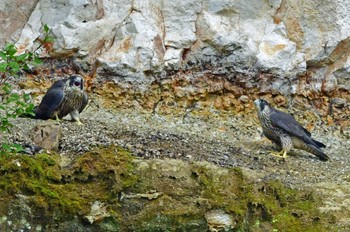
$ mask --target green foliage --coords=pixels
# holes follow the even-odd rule
[[[51,29],[46,25],[44,25],[43,32],[44,39],[40,41],[39,46],[33,51],[26,51],[22,54],[18,54],[18,48],[12,43],[7,43],[0,51],[0,133],[10,133],[13,126],[10,121],[10,119],[16,118],[21,115],[34,115],[33,111],[34,105],[30,101],[30,94],[24,94],[21,95],[13,91],[13,86],[8,82],[14,78],[18,78],[21,72],[30,70],[30,66],[35,66],[43,63],[42,62],[38,54],[38,50],[47,43],[52,41],[52,39],[49,35]],[[15,144],[4,144],[6,143],[0,145],[0,154],[5,153],[20,152],[23,148]]]
[[[3,143],[2,145],[1,143],[1,148],[4,152],[11,153],[17,153],[23,151],[23,147],[21,145],[15,144],[11,144]]]

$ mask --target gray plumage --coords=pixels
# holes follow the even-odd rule
[[[295,119],[292,115],[283,112],[278,110],[271,107],[267,101],[260,99],[256,99],[254,103],[256,107],[261,125],[262,125],[263,133],[267,138],[282,148],[283,155],[284,157],[289,150],[293,148],[301,149],[313,154],[322,160],[328,160],[329,158],[322,150],[325,146],[324,144],[315,140],[311,139],[311,133],[301,126]]]
[[[88,96],[83,90],[83,77],[75,75],[65,79],[56,81],[48,90],[44,96],[41,102],[34,110],[35,115],[34,118],[47,120],[48,119],[61,119],[67,115],[70,114],[73,120],[74,120],[81,124],[79,117],[79,113],[83,111],[86,106],[88,102]]]

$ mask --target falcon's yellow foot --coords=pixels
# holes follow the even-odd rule
[[[76,121],[77,125],[83,125],[83,124],[79,119],[77,120]]]
[[[281,151],[277,152],[272,151],[271,154],[271,155],[281,158],[286,159],[287,157],[287,151],[283,149]]]
[[[56,123],[57,122],[61,122],[61,119],[59,118],[57,113],[54,114],[55,118]]]
[[[54,118],[48,119],[53,121],[59,123],[62,121],[62,120],[57,117]]]

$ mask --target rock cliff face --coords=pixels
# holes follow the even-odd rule
[[[349,76],[350,66],[349,54],[350,48],[350,3],[345,0],[310,2],[298,0],[293,2],[276,0],[264,1],[223,1],[205,0],[201,1],[163,0],[120,0],[104,1],[100,0],[60,1],[39,0],[25,6],[19,2],[17,7],[8,0],[0,4],[0,13],[4,16],[0,26],[2,32],[0,45],[9,40],[16,40],[20,49],[30,48],[35,40],[39,36],[40,28],[45,24],[49,25],[55,40],[50,55],[61,58],[72,57],[88,71],[92,65],[97,64],[99,76],[107,76],[115,82],[136,84],[142,93],[149,92],[156,79],[187,79],[206,83],[209,73],[216,85],[224,85],[222,79],[231,81],[238,79],[237,72],[243,74],[245,83],[241,90],[242,84],[233,83],[235,90],[215,86],[217,90],[231,94],[225,98],[210,102],[210,106],[220,109],[236,106],[237,100],[243,95],[250,97],[252,92],[288,96],[299,96],[304,99],[296,102],[311,100],[317,108],[329,109],[333,103],[333,97],[337,103],[349,100],[350,80]],[[197,99],[202,98],[203,87],[199,87],[199,92],[185,91],[185,95],[195,95]],[[160,98],[140,106],[147,108],[147,104],[154,108]],[[177,93],[175,89],[171,95],[172,100],[184,93]],[[274,99],[277,104],[284,104],[286,100]],[[125,88],[125,86],[113,88],[113,93]],[[187,98],[184,102],[188,106],[194,100]],[[180,70],[191,71],[176,75]],[[194,87],[191,82],[186,88]],[[259,87],[252,90],[253,85]]]
[[[40,51],[46,62],[18,86],[28,92],[38,91],[41,95],[50,85],[45,80],[78,71],[85,75],[86,87],[91,97],[91,106],[84,112],[84,127],[73,126],[70,122],[63,122],[62,137],[58,146],[60,156],[53,154],[0,156],[0,191],[4,203],[0,207],[0,230],[75,231],[163,231],[175,228],[179,231],[204,231],[216,225],[225,231],[230,229],[263,231],[284,230],[298,231],[311,229],[319,231],[349,231],[350,219],[348,208],[349,165],[350,85],[350,0],[293,1],[271,0],[267,1],[253,0],[66,0],[62,1],[42,0],[29,1],[21,0],[0,0],[0,47],[9,41],[16,42],[19,51],[35,48],[44,24],[50,27],[54,42]],[[333,161],[321,164],[306,155],[293,157],[287,162],[281,162],[270,157],[257,129],[252,100],[260,96],[281,107],[292,107],[288,109],[324,142]],[[22,117],[14,121],[16,132],[11,134],[14,143],[28,142],[31,126],[42,123]],[[282,187],[275,179],[313,190],[319,194]],[[91,147],[105,146],[115,143],[133,153],[114,147],[91,151]],[[130,113],[118,115],[109,108],[133,108]],[[162,118],[149,114],[143,119],[142,109],[161,114]],[[43,136],[46,128],[38,127],[36,131]],[[223,168],[231,166],[250,170],[244,173],[235,168]],[[243,115],[231,115],[240,112],[248,113]]]
[[[1,43],[11,38],[18,39],[18,44],[28,47],[37,38],[40,26],[47,24],[54,30],[56,54],[69,54],[92,61],[96,59],[117,73],[136,73],[148,71],[158,71],[168,68],[182,68],[189,62],[202,62],[214,57],[223,65],[244,69],[257,68],[285,76],[294,76],[312,68],[320,69],[316,72],[319,76],[338,79],[341,73],[349,69],[349,61],[350,3],[345,0],[313,2],[297,1],[292,2],[274,0],[268,1],[215,1],[211,0],[195,1],[139,0],[133,1],[121,0],[105,1],[97,0],[53,2],[48,0],[33,1],[29,6],[19,3],[19,7],[6,0],[0,6],[0,12],[4,16],[1,25],[3,33]]]
[[[15,40],[21,50],[30,48],[39,35],[41,27],[45,24],[49,25],[55,40],[50,55],[58,58],[72,57],[87,70],[94,64],[98,64],[98,73],[120,83],[129,81],[142,90],[149,90],[157,77],[174,79],[181,77],[199,82],[212,74],[215,84],[219,85],[223,82],[217,76],[230,80],[238,80],[236,72],[243,73],[246,83],[249,76],[254,78],[242,88],[247,91],[255,84],[258,88],[248,92],[266,93],[299,96],[316,101],[317,108],[329,108],[332,103],[332,98],[337,98],[335,102],[342,103],[349,100],[350,80],[349,76],[350,64],[349,58],[350,46],[350,4],[347,0],[312,2],[296,1],[292,3],[287,1],[231,1],[227,0],[219,1],[209,0],[197,1],[137,0],[133,1],[121,0],[105,1],[97,0],[53,2],[48,0],[40,0],[29,3],[3,1],[0,5],[0,14],[3,18],[0,24],[2,31],[0,45],[9,40]],[[229,106],[235,106],[235,100],[249,93],[238,94],[230,89],[220,88],[235,97],[229,97]],[[169,75],[180,70],[191,71],[177,76]],[[176,98],[177,94],[175,90],[171,98]],[[191,100],[186,98],[186,105],[190,104]],[[266,73],[271,74],[274,78],[266,77]],[[153,108],[157,101],[149,103]],[[202,97],[199,93],[195,93],[198,99]],[[235,87],[243,87],[234,82]],[[267,78],[265,83],[258,82]],[[219,103],[221,109],[226,107]],[[274,102],[280,103],[281,99]]]
[[[16,1],[16,5],[10,0],[4,0],[0,2],[0,45],[2,46],[5,42],[9,42],[9,40],[17,40],[24,26],[27,22],[33,11],[35,7],[38,2],[38,0],[28,2],[23,0]]]
[[[258,95],[263,95],[279,105],[294,104],[303,107],[311,105],[319,109],[326,115],[332,107],[349,110],[345,103],[349,100],[350,80],[349,76],[350,64],[349,56],[350,46],[350,4],[346,0],[314,2],[296,1],[292,3],[285,1],[221,1],[205,0],[201,1],[159,0],[68,1],[54,2],[47,0],[33,2],[29,7],[22,7],[21,2],[17,8],[7,0],[0,5],[0,11],[4,19],[0,25],[3,32],[0,44],[10,40],[15,40],[20,50],[28,49],[39,36],[40,28],[45,24],[50,25],[54,39],[53,49],[48,53],[56,58],[72,58],[82,69],[90,71],[94,66],[97,70],[98,76],[111,81],[99,93],[105,96],[112,93],[114,99],[121,99],[113,105],[134,106],[153,110],[162,104],[188,108],[196,101],[198,107],[207,106],[220,110],[232,108],[239,112],[252,107],[245,104]],[[160,88],[167,91],[167,95],[158,92]],[[15,9],[17,13],[8,14],[9,9]],[[136,99],[136,103],[130,103],[129,99]],[[220,98],[207,96],[220,95]],[[20,15],[16,19],[12,15]]]

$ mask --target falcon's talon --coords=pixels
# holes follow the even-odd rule
[[[282,156],[283,159],[286,159],[287,157],[287,151],[285,149]]]
[[[59,123],[63,121],[60,119],[58,119],[54,118],[56,119],[53,118],[48,120],[52,121],[56,123]]]
[[[83,125],[83,123],[79,120],[77,120],[76,123],[78,125]]]
[[[276,152],[274,151],[270,152],[270,154],[279,158],[281,158],[286,159],[287,157],[287,152],[284,150],[280,150],[282,151]]]

